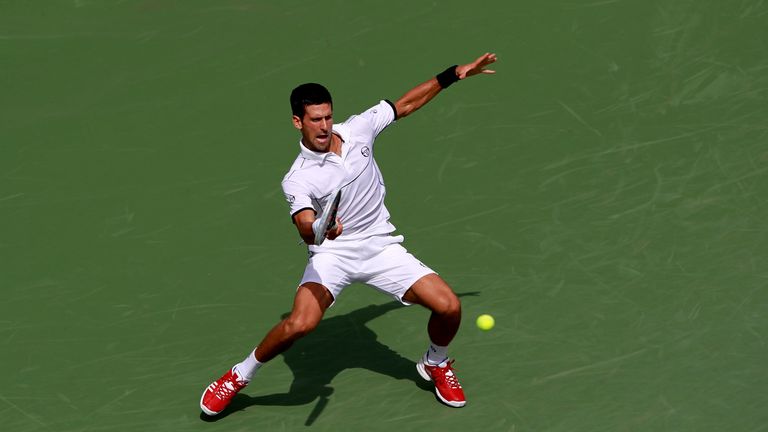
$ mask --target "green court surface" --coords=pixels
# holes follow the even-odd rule
[[[697,431],[768,431],[768,2],[761,0],[651,0],[296,2],[229,0],[0,1],[0,430],[12,432],[47,431]],[[201,418],[197,402],[204,388],[251,349],[289,307],[306,260],[279,185],[298,151],[298,135],[291,125],[288,93],[306,80],[325,83],[334,95],[336,122],[385,98],[394,99],[451,64],[469,62],[487,50],[498,53],[497,74],[457,83],[416,114],[388,128],[378,139],[376,157],[388,184],[387,205],[408,249],[441,274],[462,296],[465,323],[450,350],[469,401],[463,410],[441,406],[413,367],[427,345],[425,309],[402,307],[361,284],[346,290],[318,329],[265,367],[223,415],[214,421]],[[472,324],[482,312],[496,317],[496,328],[484,333]]]

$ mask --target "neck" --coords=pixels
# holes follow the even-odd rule
[[[335,153],[339,156],[341,156],[341,149],[343,141],[340,136],[334,133],[331,133],[331,141],[329,145],[328,150],[324,151],[317,149],[310,145],[307,145],[307,141],[303,139],[301,141],[303,146],[313,151],[323,153],[327,152],[331,152]]]
[[[329,151],[331,151],[335,153],[339,156],[341,156],[341,147],[342,141],[340,137],[334,133],[331,133],[331,143],[329,147]]]

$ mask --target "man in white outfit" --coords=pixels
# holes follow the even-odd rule
[[[384,203],[386,191],[381,173],[374,159],[375,139],[388,125],[413,113],[454,82],[479,74],[493,74],[485,67],[496,61],[496,54],[486,53],[473,62],[451,67],[409,91],[394,103],[384,99],[359,115],[355,115],[340,124],[333,124],[333,105],[330,93],[321,84],[303,84],[294,89],[290,97],[294,126],[301,132],[300,153],[282,183],[293,221],[309,250],[309,260],[289,315],[270,330],[254,351],[206,388],[200,400],[201,411],[213,416],[224,410],[236,393],[246,386],[260,366],[286,350],[298,339],[315,329],[326,311],[336,300],[343,289],[355,281],[365,283],[407,305],[418,304],[432,311],[427,328],[430,341],[427,351],[416,364],[417,371],[425,380],[434,381],[437,397],[448,406],[461,407],[467,402],[447,354],[447,347],[458,331],[461,318],[461,302],[444,280],[400,246],[404,237],[390,235],[395,231]],[[322,210],[335,191],[342,190],[335,227],[329,229],[321,245],[314,245]]]

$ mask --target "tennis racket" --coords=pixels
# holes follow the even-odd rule
[[[326,204],[320,217],[320,221],[318,224],[319,229],[315,233],[314,244],[320,246],[326,238],[326,235],[328,231],[336,227],[336,218],[341,197],[341,190],[338,189],[334,191]]]

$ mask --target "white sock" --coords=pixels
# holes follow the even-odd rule
[[[431,342],[429,347],[426,352],[425,357],[426,362],[430,365],[435,366],[440,364],[448,359],[447,352],[447,346],[441,346],[434,344],[436,343]]]
[[[254,350],[241,362],[235,365],[233,368],[237,374],[242,379],[247,382],[251,380],[256,372],[263,364],[256,359]]]

